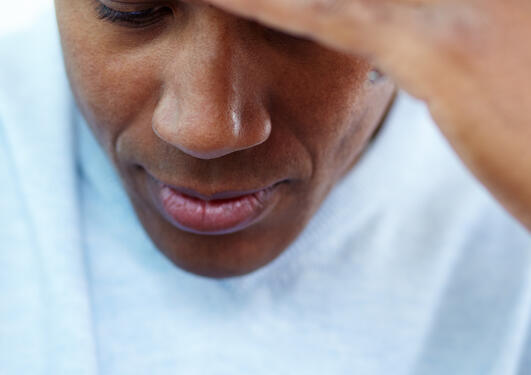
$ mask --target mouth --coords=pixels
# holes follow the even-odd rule
[[[157,188],[155,196],[156,202],[161,214],[174,226],[186,232],[205,235],[216,235],[233,233],[244,229],[258,222],[272,210],[278,198],[277,188],[283,181],[260,189],[244,191],[223,191],[207,196],[193,190],[169,185],[155,179]]]

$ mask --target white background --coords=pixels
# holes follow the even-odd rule
[[[0,35],[6,34],[7,32],[18,29],[31,24],[35,19],[37,15],[45,9],[53,7],[53,0],[0,0],[0,10],[1,14],[0,31]]]

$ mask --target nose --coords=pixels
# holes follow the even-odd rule
[[[263,99],[263,87],[249,66],[248,54],[252,54],[241,42],[238,30],[236,31],[237,19],[218,10],[209,8],[197,16],[196,24],[189,32],[193,37],[183,36],[164,72],[164,89],[155,109],[152,121],[153,130],[157,136],[167,143],[196,158],[205,159],[218,158],[239,151],[254,147],[266,141],[271,134],[271,121]]]

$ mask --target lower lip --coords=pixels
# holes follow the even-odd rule
[[[275,187],[271,187],[252,193],[229,199],[212,200],[208,201],[186,195],[166,185],[162,185],[160,189],[159,194],[163,209],[172,223],[181,229],[190,232],[200,234],[223,234],[232,233],[243,229],[253,224],[263,217],[270,206]]]

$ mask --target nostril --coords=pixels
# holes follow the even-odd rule
[[[192,124],[175,126],[170,129],[164,126],[162,127],[152,126],[156,135],[165,142],[170,144],[187,154],[196,158],[205,159],[211,159],[218,158],[239,151],[245,150],[259,145],[263,143],[269,138],[271,131],[271,124],[268,122],[259,127],[255,126],[249,127],[245,126],[240,128],[238,132],[234,132],[226,126],[215,124],[210,126],[200,125],[195,126]]]
[[[236,107],[224,100],[213,98],[207,102],[208,97],[201,97],[178,102],[173,94],[163,96],[153,115],[152,124],[153,131],[160,139],[187,154],[196,158],[207,159],[219,158],[231,153],[251,148],[263,143],[269,138],[271,131],[271,122],[268,114],[264,107],[255,102],[242,107]]]

